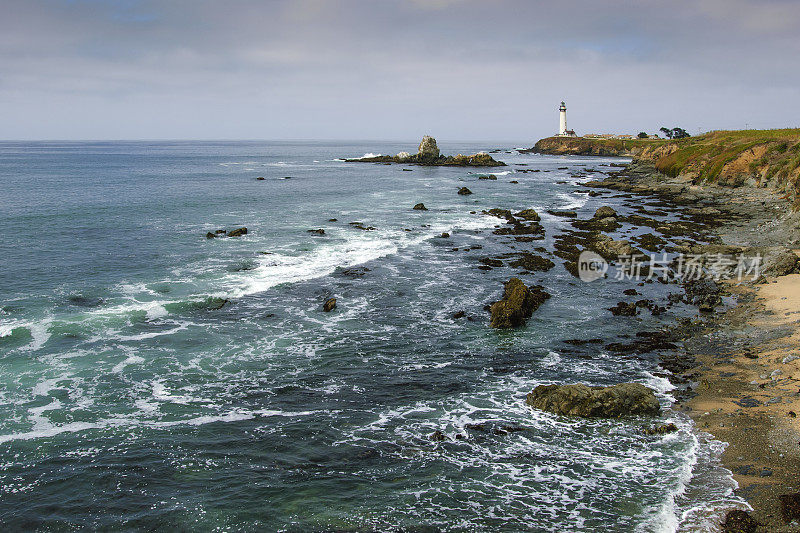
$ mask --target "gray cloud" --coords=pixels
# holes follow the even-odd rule
[[[233,0],[225,2],[194,0],[52,0],[48,1],[4,0],[0,20],[0,138],[414,138],[428,131],[442,138],[530,141],[553,132],[557,102],[567,100],[571,125],[580,131],[654,132],[660,125],[680,125],[689,129],[797,126],[800,43],[800,2],[778,0],[566,1],[486,0]]]

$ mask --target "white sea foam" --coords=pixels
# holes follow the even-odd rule
[[[580,195],[564,193],[558,193],[557,197],[565,202],[563,204],[558,206],[558,209],[577,209],[583,207],[588,201],[588,197],[585,195],[580,194]]]
[[[303,411],[255,410],[237,409],[225,413],[199,416],[175,420],[152,420],[130,417],[107,418],[96,422],[75,422],[58,425],[53,424],[43,416],[44,412],[62,408],[60,400],[53,399],[50,403],[44,406],[29,409],[30,419],[33,425],[30,431],[0,435],[0,444],[17,440],[30,440],[53,437],[66,433],[72,433],[91,430],[103,430],[124,427],[145,427],[155,429],[161,429],[179,426],[199,426],[214,423],[228,423],[259,418],[278,417],[299,417],[306,416],[316,413],[316,411]],[[141,404],[137,401],[137,406],[142,405],[146,409],[141,409],[141,413],[151,413],[156,410],[149,404]]]
[[[53,319],[48,317],[41,320],[35,321],[26,321],[16,320],[0,324],[0,337],[4,337],[11,336],[15,330],[24,329],[28,331],[31,336],[31,340],[23,349],[34,351],[40,349],[49,339],[51,335],[50,330]]]
[[[113,373],[121,373],[127,365],[137,364],[145,361],[142,357],[134,355],[129,355],[127,358],[114,366],[111,371]]]
[[[171,329],[157,332],[142,333],[135,335],[117,335],[116,339],[120,341],[139,341],[164,336],[172,335],[180,331],[187,329],[191,322],[183,322],[176,327]]]
[[[12,321],[4,323],[0,323],[0,337],[11,336],[14,330],[25,327],[24,323],[20,321]]]
[[[427,231],[416,235],[405,232],[371,232],[355,234],[349,229],[340,230],[340,235],[346,235],[347,241],[319,247],[309,252],[297,255],[292,255],[276,253],[259,259],[261,263],[258,268],[248,271],[229,274],[226,284],[228,288],[223,296],[239,297],[264,291],[279,284],[297,282],[322,277],[332,273],[338,268],[346,268],[360,265],[396,253],[400,250],[425,241],[446,231],[482,229],[493,225],[494,221],[492,217],[482,216],[473,216],[468,218],[451,222],[433,222]]]
[[[232,297],[238,297],[264,291],[279,284],[296,282],[320,277],[333,273],[337,267],[349,267],[361,264],[397,252],[397,246],[390,241],[369,238],[365,238],[318,248],[308,253],[295,256],[276,254],[264,258],[260,267],[244,273],[237,273],[230,276]]]

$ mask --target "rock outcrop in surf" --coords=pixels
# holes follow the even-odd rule
[[[206,237],[208,239],[213,239],[219,237],[238,237],[243,236],[248,234],[248,230],[246,227],[243,227],[228,231],[221,229],[214,232],[207,232]]]
[[[501,329],[523,326],[535,310],[551,296],[539,286],[528,287],[518,278],[511,278],[505,285],[503,298],[490,306],[491,318],[490,327]]]
[[[540,385],[527,395],[526,403],[535,408],[557,414],[568,416],[614,418],[629,415],[657,415],[660,411],[659,403],[652,389],[638,383],[622,383],[608,387],[590,386],[583,384],[557,385]]]
[[[417,154],[412,155],[407,152],[400,152],[396,156],[384,155],[345,159],[346,162],[396,163],[422,165],[420,166],[446,166],[469,167],[488,167],[507,166],[504,162],[494,160],[486,151],[471,155],[463,155],[447,156],[441,155],[435,139],[426,135],[419,145]]]

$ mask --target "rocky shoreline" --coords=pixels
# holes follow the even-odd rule
[[[603,339],[562,341],[567,345],[599,342],[608,351],[623,357],[657,357],[664,376],[675,386],[673,409],[693,418],[696,428],[729,445],[721,459],[739,484],[737,494],[747,501],[752,509],[728,509],[721,529],[727,532],[750,531],[800,531],[800,429],[795,419],[800,408],[800,321],[793,315],[800,314],[800,265],[795,249],[800,248],[800,216],[787,200],[768,188],[698,185],[689,178],[665,176],[648,163],[638,162],[607,173],[606,178],[581,184],[588,195],[620,198],[634,214],[623,215],[607,205],[599,208],[589,220],[570,216],[572,228],[556,234],[554,256],[564,260],[564,268],[577,278],[580,253],[590,251],[620,268],[620,256],[639,257],[644,262],[639,272],[647,281],[681,286],[683,293],[671,293],[666,303],[634,298],[640,294],[633,282],[622,293],[634,301],[621,301],[609,310],[613,315],[635,317],[645,311],[659,316],[678,302],[698,308],[697,316],[679,318],[674,326],[658,331],[643,331],[627,341],[609,342]],[[656,414],[651,390],[638,384],[623,383],[610,387],[590,387],[580,384],[542,385],[527,396],[528,405],[564,416],[613,417]],[[519,327],[543,301],[537,297],[529,306],[530,293],[542,287],[526,287],[518,278],[510,279],[502,299],[486,308],[492,313],[492,327]],[[533,214],[495,209],[484,212],[506,220],[507,226],[496,229],[493,234],[511,236],[518,243],[530,242],[519,219],[532,220],[537,241],[544,233]],[[714,269],[713,261],[746,256],[760,261],[744,264],[750,275],[731,280],[724,271],[717,280],[707,274]],[[681,276],[677,255],[703,258],[704,277]],[[673,257],[663,275],[648,276],[649,253],[666,253]],[[673,424],[665,424],[647,429],[646,435],[660,435],[677,430]],[[622,241],[610,236],[624,226],[629,230],[645,231]],[[481,268],[489,269],[506,265],[502,257],[485,259]]]
[[[679,243],[665,246],[671,252],[690,254],[749,254],[763,257],[762,274],[754,280],[710,282],[699,287],[683,282],[688,301],[698,306],[700,313],[696,318],[681,320],[673,330],[663,333],[660,340],[678,349],[661,350],[661,366],[670,373],[666,376],[679,388],[673,408],[684,412],[695,420],[696,427],[729,444],[721,459],[739,484],[738,492],[752,507],[752,514],[730,513],[722,530],[727,531],[800,531],[800,431],[796,418],[800,405],[800,333],[800,274],[794,249],[800,248],[800,215],[792,210],[790,203],[767,188],[699,186],[686,179],[665,177],[648,164],[633,164],[618,173],[611,173],[606,179],[585,184],[595,190],[610,190],[654,198],[674,206],[686,215],[689,223],[677,230],[709,244]],[[653,348],[645,345],[629,347],[636,352]],[[729,307],[722,306],[722,298],[733,300]],[[664,230],[661,238],[676,235]],[[637,223],[646,224],[644,217]]]

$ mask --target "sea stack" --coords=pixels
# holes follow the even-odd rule
[[[435,138],[425,135],[420,144],[418,150],[418,159],[424,163],[433,163],[439,158],[440,154]]]

